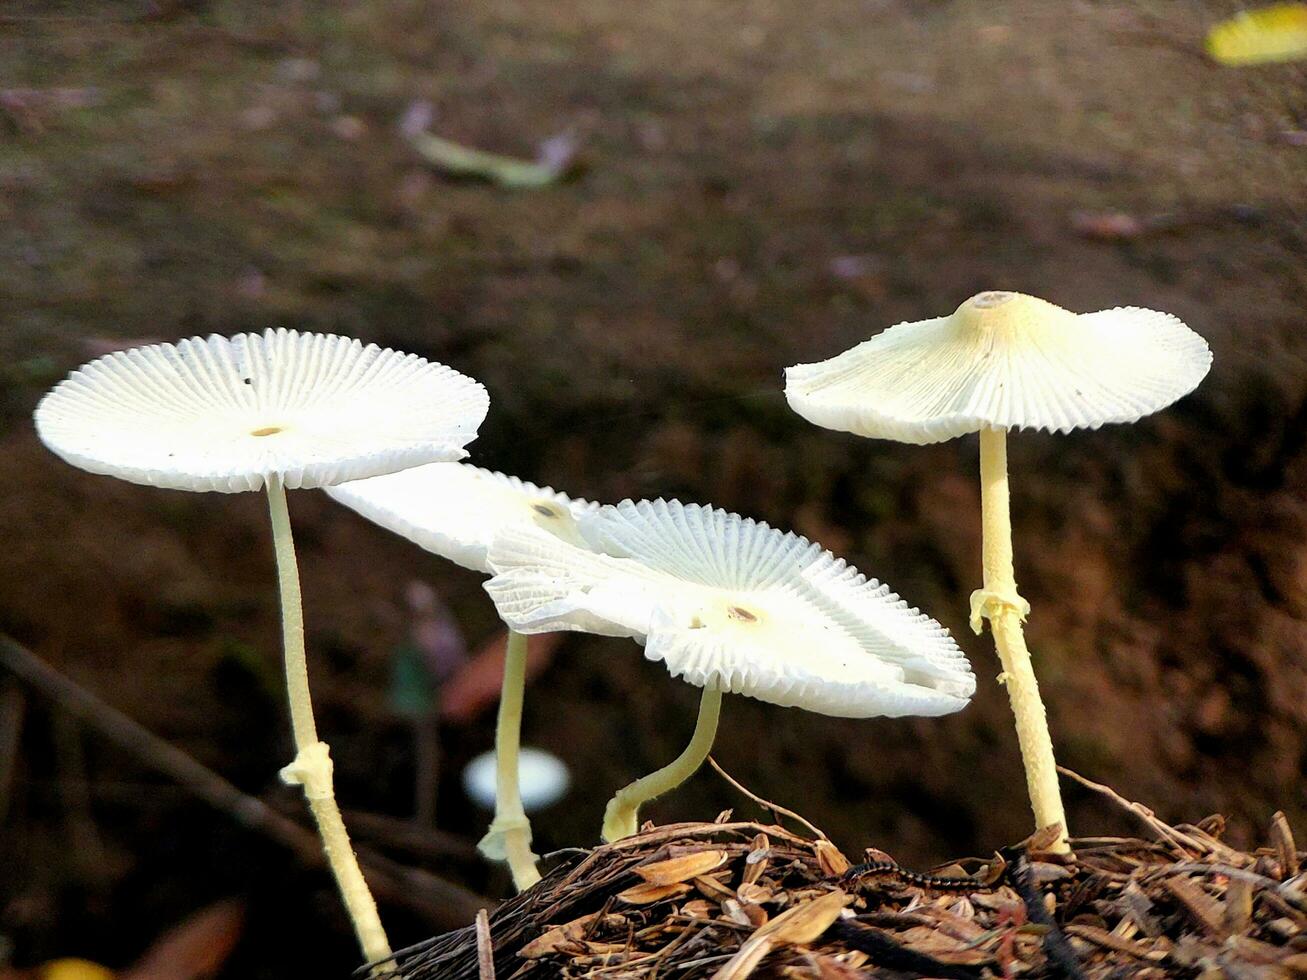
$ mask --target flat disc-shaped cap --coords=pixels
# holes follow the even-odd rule
[[[326,488],[327,494],[377,524],[426,549],[473,570],[490,572],[486,555],[495,536],[511,526],[539,527],[575,544],[583,544],[576,523],[578,517],[598,508],[598,504],[569,499],[566,495],[513,477],[461,463],[436,463]]]
[[[1138,308],[1120,308],[1078,315],[1036,298],[1009,292],[986,292],[971,298],[951,316],[896,325],[828,361],[791,367],[786,370],[786,396],[792,408],[809,421],[827,428],[923,445],[986,428],[1031,428],[1060,432],[1136,420],[1163,408],[1194,389],[1210,369],[1211,352],[1202,338],[1170,314]]]
[[[889,590],[806,539],[718,509],[662,500],[603,507],[579,521],[591,549],[577,547],[534,529],[512,529],[497,538],[488,558],[496,574],[486,586],[507,624],[526,633],[566,629],[632,637],[644,643],[646,655],[686,681],[825,714],[854,717],[946,714],[963,708],[975,690],[975,679],[965,658],[943,627],[910,607]]]
[[[442,364],[339,336],[270,329],[266,333],[192,339],[116,352],[82,366],[47,394],[35,412],[36,429],[48,448],[77,467],[138,483],[184,490],[232,492],[258,490],[273,476],[291,488],[313,488],[386,473],[429,462],[460,459],[488,410],[488,394],[479,383]]]

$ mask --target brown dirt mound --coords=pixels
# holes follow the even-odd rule
[[[1305,860],[1279,813],[1272,820],[1269,845],[1246,853],[1221,842],[1222,817],[1172,827],[1156,819],[1146,808],[1115,798],[1149,826],[1151,838],[1080,838],[1069,857],[1048,853],[1037,836],[982,860],[971,859],[923,875],[903,869],[883,852],[868,850],[865,864],[853,865],[829,840],[799,836],[779,826],[732,821],[728,812],[714,822],[645,827],[638,836],[588,851],[569,852],[541,883],[472,925],[399,953],[399,965],[408,980],[490,980],[494,978],[618,978],[622,980],[796,978],[1171,977],[1287,978],[1307,975],[1307,874],[1299,874]]]

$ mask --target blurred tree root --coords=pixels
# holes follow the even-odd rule
[[[0,634],[0,665],[64,710],[152,768],[160,772],[245,827],[285,846],[306,866],[326,867],[320,843],[315,834],[237,787],[167,741],[160,738],[68,678],[11,638]],[[411,909],[439,928],[455,928],[473,921],[478,910],[493,903],[460,886],[424,870],[408,867],[366,848],[358,848],[358,858],[371,886],[380,900]]]

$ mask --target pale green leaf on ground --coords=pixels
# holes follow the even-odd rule
[[[410,137],[415,148],[429,163],[450,176],[484,179],[509,189],[529,189],[547,186],[556,182],[570,170],[572,165],[572,152],[551,153],[543,150],[538,160],[529,161],[488,152],[471,147],[428,133],[417,133]]]

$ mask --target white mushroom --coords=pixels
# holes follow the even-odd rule
[[[323,487],[432,462],[462,458],[489,406],[483,386],[444,365],[340,336],[270,330],[264,333],[195,338],[112,353],[80,367],[46,396],[35,411],[36,430],[47,447],[76,467],[132,482],[182,490],[232,492],[260,490],[273,479],[288,489]]]
[[[599,506],[503,474],[460,463],[437,463],[328,488],[327,494],[372,521],[426,549],[474,571],[491,572],[486,555],[495,536],[511,527],[538,528],[573,544],[584,545],[576,520]],[[489,859],[507,861],[518,891],[538,882],[537,857],[531,850],[531,828],[520,795],[517,776],[527,651],[525,636],[509,630],[496,733],[499,793],[494,820],[478,847]]]
[[[486,555],[495,536],[510,525],[537,526],[575,544],[583,544],[576,520],[599,506],[510,476],[462,463],[434,463],[387,475],[326,487],[328,495],[373,522],[438,555],[474,571],[491,572]]]
[[[635,833],[639,805],[684,782],[702,763],[713,741],[723,692],[739,693],[777,704],[845,717],[940,715],[964,708],[976,685],[968,663],[942,626],[911,608],[894,593],[806,539],[718,509],[659,500],[604,507],[580,522],[582,532],[595,551],[577,547],[534,529],[514,528],[497,537],[488,559],[497,574],[485,586],[506,622],[526,633],[566,629],[633,638],[644,645],[646,658],[663,662],[671,674],[704,689],[696,731],[689,747],[675,762],[621,790],[608,805],[603,834],[609,841]]]
[[[387,961],[391,953],[374,901],[361,874],[334,798],[328,746],[318,739],[309,693],[300,589],[285,491],[387,473],[422,463],[461,458],[488,410],[488,397],[482,385],[443,365],[343,337],[271,329],[265,333],[191,339],[113,353],[82,366],[45,396],[34,413],[37,433],[48,448],[77,467],[141,484],[195,491],[239,492],[267,489],[279,578],[287,684],[297,756],[281,777],[303,787],[364,954],[369,961]]]
[[[806,419],[826,428],[914,444],[934,443],[985,429],[1041,429],[1056,432],[1134,421],[1167,406],[1194,389],[1210,369],[1211,353],[1205,341],[1171,314],[1136,308],[1122,308],[1077,315],[1038,298],[993,290],[973,296],[948,317],[899,324],[826,361],[786,369],[786,396],[792,408]]]
[[[570,786],[570,775],[566,766],[558,757],[539,749],[524,746],[518,755],[517,784],[520,788],[521,806],[528,813],[547,808],[563,798]],[[464,789],[472,800],[484,809],[497,809],[499,798],[499,763],[497,751],[490,751],[477,756],[466,767],[463,774]]]
[[[1197,387],[1210,368],[1211,354],[1206,342],[1172,315],[1129,307],[1079,315],[1019,293],[991,291],[970,298],[950,316],[896,325],[830,360],[786,369],[786,395],[793,410],[826,428],[917,444],[937,442],[975,431],[980,433],[985,586],[972,595],[971,625],[978,634],[988,617],[1003,667],[1003,676],[1014,711],[1037,827],[1061,825],[1065,850],[1066,823],[1046,719],[1021,627],[1030,607],[1017,592],[1013,568],[1006,456],[1006,430],[1030,428],[1061,432],[1135,420],[1165,407]]]

